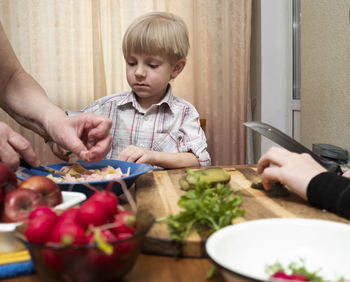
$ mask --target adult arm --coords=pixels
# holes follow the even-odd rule
[[[330,172],[324,172],[314,177],[310,182],[307,189],[307,199],[313,206],[333,212],[339,215],[350,219],[350,179]]]
[[[37,133],[47,140],[51,140],[63,147],[70,150],[84,160],[91,161],[103,158],[109,150],[111,142],[111,137],[109,133],[112,122],[106,118],[92,114],[85,114],[78,117],[68,118],[62,110],[51,102],[42,88],[23,68],[18,60],[0,23],[0,106],[19,123]],[[17,168],[19,161],[17,153],[23,157],[27,162],[34,166],[38,165],[40,162],[30,146],[24,144],[22,139],[17,138],[17,142],[4,141],[11,145],[21,143],[22,150],[12,147],[15,153],[12,157],[12,168]],[[1,137],[3,140],[3,133]]]
[[[64,113],[56,106],[50,102],[44,91],[36,81],[23,69],[14,52],[0,23],[0,106],[19,123],[27,128],[31,129],[45,138],[49,137],[45,129],[48,122],[47,117],[51,115],[61,118]]]

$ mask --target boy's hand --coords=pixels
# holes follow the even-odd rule
[[[156,161],[156,156],[157,152],[144,149],[133,145],[130,145],[125,149],[117,156],[117,160],[125,161],[129,162],[144,163],[155,165]]]

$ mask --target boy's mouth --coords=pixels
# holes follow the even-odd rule
[[[149,87],[149,85],[140,83],[136,83],[135,85],[134,83],[134,87],[141,88]]]

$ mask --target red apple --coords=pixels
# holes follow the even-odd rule
[[[44,176],[36,175],[37,176],[32,176],[24,180],[19,186],[19,188],[25,188],[33,190],[38,192],[42,194],[47,201],[48,205],[51,207],[55,206],[61,203],[62,203],[63,200],[61,191],[59,187],[55,182],[48,178]]]
[[[17,188],[17,179],[15,173],[7,166],[3,163],[0,162],[0,207],[2,206],[4,199],[6,193],[11,191]]]
[[[46,206],[47,203],[44,197],[39,193],[35,191],[28,189],[15,189],[5,195],[4,204],[4,208],[2,217],[4,222],[17,222],[26,221],[28,218],[30,213],[36,208],[40,206]]]

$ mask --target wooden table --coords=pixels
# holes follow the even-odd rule
[[[147,255],[141,254],[131,272],[125,277],[124,282],[131,282],[184,282],[191,281],[195,282],[199,281],[218,282],[224,282],[224,280],[219,272],[216,273],[212,279],[208,280],[205,279],[207,271],[209,270],[211,264],[206,258],[198,259],[186,258],[176,259],[171,257]],[[39,282],[37,275],[27,275],[10,279],[0,280],[6,282]]]
[[[251,187],[253,183],[258,183],[260,179],[255,170],[255,166],[242,165],[238,166],[222,166],[225,170],[231,174],[231,179],[230,184],[233,189],[242,191],[243,201],[243,207],[245,210],[245,217],[236,220],[237,222],[264,218],[281,217],[315,218],[350,223],[350,221],[329,212],[320,210],[312,207],[302,199],[293,194],[286,196],[271,195],[267,192],[260,190]],[[141,254],[131,272],[125,277],[125,281],[135,282],[134,281],[150,282],[165,281],[169,282],[196,281],[204,281],[211,264],[209,260],[205,258],[181,258],[177,259],[170,256],[165,256],[145,254]],[[150,185],[154,179],[157,181],[164,177],[174,185],[177,185],[178,180],[184,172],[182,168],[181,170],[176,170],[158,171],[141,176],[136,183],[136,194],[139,189],[144,191],[144,186]],[[37,275],[28,275],[10,279],[2,280],[8,282],[34,282],[38,281]],[[225,281],[218,270],[213,278],[206,281],[220,282]]]

